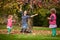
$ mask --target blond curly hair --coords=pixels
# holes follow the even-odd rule
[[[50,8],[50,12],[55,13],[56,13],[56,9],[54,8],[52,8],[51,10]]]

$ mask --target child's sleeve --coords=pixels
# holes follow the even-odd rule
[[[27,16],[27,18],[30,18],[30,16]]]

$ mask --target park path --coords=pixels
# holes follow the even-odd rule
[[[32,30],[32,34],[36,35],[35,34],[47,35],[51,34],[51,31],[47,30]],[[19,32],[21,31],[20,30],[13,30],[12,29],[11,34],[23,34]],[[1,34],[7,34],[7,29],[3,29],[3,31],[1,28],[0,33]],[[60,31],[57,31],[57,35],[60,35]]]

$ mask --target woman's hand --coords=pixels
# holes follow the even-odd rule
[[[35,16],[37,15],[39,14],[35,14]]]
[[[30,16],[32,17],[36,16],[34,15]]]
[[[32,15],[31,17],[37,16],[39,14],[34,14],[36,15]]]

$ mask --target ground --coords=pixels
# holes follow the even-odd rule
[[[0,26],[0,40],[60,40],[60,28],[57,28],[57,33],[56,37],[52,37],[51,33],[51,29],[47,27],[33,27],[32,32],[33,33],[24,33],[26,34],[20,33],[20,27],[14,26],[11,32],[11,34],[7,34],[7,31],[6,26]]]
[[[34,35],[38,34],[43,35],[49,35],[50,34],[51,36],[51,30],[32,30],[32,34]],[[23,34],[19,31],[21,30],[13,30],[12,29],[11,34]],[[7,34],[7,29],[3,29],[3,31],[1,28],[0,33],[1,34]],[[57,31],[57,35],[60,34],[60,31]]]

